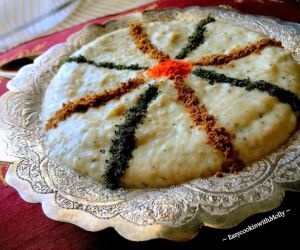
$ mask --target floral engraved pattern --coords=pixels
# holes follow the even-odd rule
[[[18,159],[8,172],[6,179],[9,185],[14,186],[21,194],[26,195],[28,201],[43,203],[45,214],[52,218],[77,224],[87,230],[95,231],[98,227],[94,226],[105,222],[101,228],[112,226],[126,237],[135,241],[138,227],[139,240],[160,237],[164,237],[163,231],[183,227],[190,222],[194,230],[189,237],[191,238],[202,224],[212,225],[216,227],[231,227],[253,214],[271,209],[279,205],[283,198],[285,189],[294,190],[300,190],[300,132],[298,131],[292,136],[287,144],[272,154],[248,167],[237,175],[233,174],[225,174],[222,178],[212,177],[195,180],[179,185],[161,189],[127,189],[109,190],[102,185],[67,168],[62,163],[48,157],[43,145],[43,133],[40,125],[39,116],[41,101],[45,90],[58,68],[73,52],[99,35],[135,21],[147,22],[160,20],[183,19],[196,19],[203,18],[210,14],[217,19],[240,24],[245,27],[265,34],[282,42],[284,47],[295,52],[295,58],[299,57],[299,51],[296,45],[300,40],[295,29],[281,25],[270,19],[243,15],[234,11],[214,8],[189,8],[184,10],[148,11],[123,18],[105,26],[94,26],[84,30],[71,38],[66,44],[53,47],[46,53],[37,59],[33,65],[25,67],[8,86],[11,91],[0,98],[0,105],[1,109],[0,126],[2,140],[1,145],[5,150],[7,155]],[[142,229],[152,225],[158,225],[160,229],[152,230]],[[121,225],[129,230],[119,230]],[[84,223],[78,222],[77,216],[81,218]],[[177,233],[173,239],[179,241]],[[168,234],[167,238],[173,238]]]

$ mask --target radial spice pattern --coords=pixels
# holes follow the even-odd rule
[[[156,60],[157,64],[150,66],[144,65],[138,61],[132,64],[126,60],[121,64],[107,60],[91,60],[89,55],[79,55],[69,58],[66,63],[88,64],[96,70],[103,68],[122,71],[126,70],[139,71],[138,77],[119,84],[117,88],[86,96],[71,102],[64,103],[62,108],[57,111],[54,117],[50,118],[46,124],[46,130],[56,129],[60,121],[66,120],[74,113],[81,113],[86,112],[91,108],[97,108],[113,100],[117,100],[126,94],[132,92],[150,79],[166,78],[171,80],[170,87],[175,88],[178,105],[183,106],[188,115],[193,127],[197,127],[197,130],[205,131],[207,137],[206,144],[211,146],[223,162],[221,165],[216,165],[219,170],[215,172],[217,176],[222,176],[222,172],[237,173],[245,166],[235,145],[236,135],[226,129],[227,125],[219,121],[204,103],[201,96],[196,96],[195,85],[191,86],[186,79],[192,75],[196,76],[202,79],[201,83],[209,85],[224,84],[250,92],[256,90],[275,98],[278,102],[289,104],[293,111],[298,111],[300,107],[300,101],[296,94],[289,90],[281,87],[275,83],[259,80],[254,81],[247,78],[242,79],[230,77],[225,74],[203,68],[207,66],[225,66],[230,63],[251,55],[261,55],[265,49],[273,47],[282,48],[281,43],[271,38],[264,38],[249,42],[241,46],[237,46],[226,53],[206,54],[197,60],[191,61],[186,57],[206,42],[209,37],[207,30],[216,25],[217,21],[210,16],[205,19],[200,20],[177,56],[173,59],[159,47],[156,47],[141,23],[135,23],[130,25],[127,31],[132,40],[132,44],[147,57]],[[106,160],[106,184],[111,188],[118,188],[126,169],[130,168],[130,158],[135,147],[135,135],[137,127],[147,115],[147,106],[152,101],[151,97],[148,104],[140,106],[140,100],[124,113],[124,123],[115,126],[115,137],[110,139],[113,146],[109,149],[110,156]],[[143,107],[137,123],[132,126],[126,126],[131,123],[131,118],[136,121],[132,111]],[[125,144],[126,138],[129,138],[132,146],[129,151]],[[116,155],[122,156],[118,162]],[[158,80],[156,88],[160,86]]]

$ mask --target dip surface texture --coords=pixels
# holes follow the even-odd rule
[[[262,35],[228,23],[209,20],[197,29],[198,22],[182,21],[146,23],[139,26],[118,30],[101,37],[84,46],[70,57],[78,60],[69,60],[63,64],[47,89],[42,104],[42,124],[44,128],[51,118],[55,117],[57,111],[63,109],[63,104],[74,103],[82,98],[93,96],[97,101],[85,100],[87,107],[83,107],[83,101],[77,102],[77,111],[71,110],[71,114],[58,121],[56,125],[45,130],[45,146],[50,152],[51,156],[64,162],[67,166],[93,178],[105,183],[107,179],[108,169],[114,167],[121,172],[115,173],[118,185],[128,187],[162,187],[177,184],[196,178],[204,177],[220,173],[224,167],[224,162],[231,162],[237,159],[245,165],[260,159],[283,144],[295,130],[297,120],[296,113],[288,102],[281,101],[278,97],[258,88],[249,90],[245,87],[234,86],[225,80],[217,83],[193,73],[198,68],[231,78],[248,80],[248,84],[260,81],[267,82],[295,95],[296,100],[300,95],[300,66],[295,62],[290,53],[275,43],[243,56],[237,50],[266,38]],[[199,63],[200,59],[206,56],[219,54],[228,55],[235,52],[240,57],[224,64],[208,63]],[[106,91],[114,90],[131,79],[139,79],[138,83],[134,82],[125,89],[120,90],[118,97],[104,95]],[[188,97],[197,100],[194,107],[179,97],[183,86],[192,91]],[[208,115],[197,122],[192,109],[196,106]],[[194,43],[183,59],[175,59],[190,41]],[[122,128],[130,129],[131,137],[126,137],[131,146],[117,137],[125,134]],[[119,157],[126,160],[126,168],[118,165],[118,159],[113,157]],[[156,95],[147,96],[150,87],[157,89]],[[153,48],[147,48],[144,38],[149,40]],[[112,147],[117,139],[121,148]],[[174,72],[184,71],[184,75],[177,76]],[[228,151],[222,151],[222,147],[228,147]],[[179,64],[182,69],[174,68]],[[226,138],[231,141],[225,143]]]

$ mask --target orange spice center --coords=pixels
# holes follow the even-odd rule
[[[172,79],[176,76],[186,77],[192,70],[192,64],[189,63],[184,61],[168,60],[166,60],[148,69],[147,73],[152,77],[154,78],[167,77]]]

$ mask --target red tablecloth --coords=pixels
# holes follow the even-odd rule
[[[111,229],[95,233],[87,232],[73,225],[54,221],[47,218],[43,213],[39,204],[30,204],[22,201],[15,190],[5,185],[2,178],[7,168],[7,164],[0,164],[0,249],[113,249],[117,247],[122,247],[126,249],[129,246],[138,249],[149,246],[153,249],[160,246],[176,248],[180,248],[186,246],[191,246],[192,242],[187,245],[177,244],[158,240],[148,244],[143,243],[130,243],[119,236]],[[134,10],[174,7],[183,7],[191,5],[207,6],[222,5],[228,5],[247,13],[265,15],[275,16],[288,21],[300,22],[300,5],[298,1],[288,0],[251,0],[247,1],[239,0],[230,0],[226,1],[216,0],[188,0],[184,1],[174,0],[163,0]],[[46,36],[24,44],[0,55],[0,66],[9,61],[26,56],[38,55],[54,44],[65,41],[68,36],[80,29],[87,23],[102,23],[117,16],[113,15],[91,21],[51,35]],[[203,232],[193,242],[201,242],[205,236],[213,245],[221,242],[222,235],[224,235],[224,231],[221,233],[211,229],[202,229]],[[0,78],[0,95],[6,91],[5,85],[7,79]],[[294,204],[292,200],[288,207]],[[218,234],[217,238],[213,237]],[[196,248],[200,249],[201,245]],[[207,233],[211,230],[211,234]],[[118,15],[129,13],[127,12]]]

